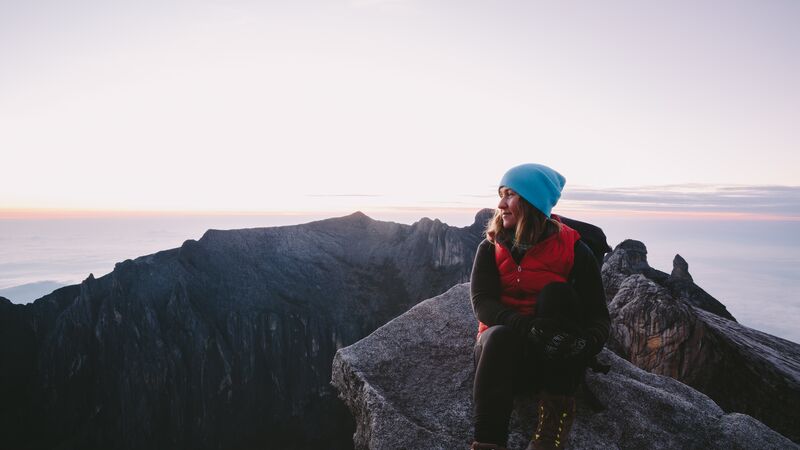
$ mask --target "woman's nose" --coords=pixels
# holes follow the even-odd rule
[[[498,204],[498,209],[503,209],[507,208],[506,198],[505,197],[501,197]]]

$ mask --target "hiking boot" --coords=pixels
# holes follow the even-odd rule
[[[574,420],[575,412],[575,398],[572,396],[554,395],[542,393],[538,407],[538,424],[532,440],[526,450],[549,450],[564,449],[569,435],[570,429]]]
[[[496,444],[481,443],[476,441],[471,444],[470,450],[507,450],[507,448]]]

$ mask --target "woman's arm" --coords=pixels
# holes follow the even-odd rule
[[[478,247],[475,258],[471,275],[471,297],[473,309],[476,318],[487,326],[500,325],[506,325],[512,327],[520,336],[524,336],[529,332],[531,325],[531,318],[520,314],[513,309],[505,306],[500,302],[500,283],[499,272],[496,265],[494,244],[485,239]]]
[[[572,271],[569,278],[580,299],[585,310],[584,315],[586,326],[586,337],[592,339],[594,346],[590,349],[592,355],[600,351],[607,340],[609,334],[610,320],[600,270],[594,255],[587,245],[580,240],[575,243],[575,258]]]

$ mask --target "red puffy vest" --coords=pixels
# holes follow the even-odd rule
[[[554,282],[566,282],[574,262],[574,248],[576,241],[581,237],[577,231],[562,224],[561,231],[548,237],[526,252],[519,264],[515,262],[509,249],[498,242],[495,243],[495,260],[499,272],[501,288],[500,299],[502,304],[512,308],[525,315],[534,315],[538,293],[548,284]],[[479,323],[478,336],[489,327],[485,324]]]

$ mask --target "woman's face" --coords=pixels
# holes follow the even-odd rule
[[[518,194],[512,190],[504,187],[499,190],[500,199],[497,207],[502,211],[502,215],[503,227],[510,230],[516,226],[522,213],[520,206],[520,198]]]

